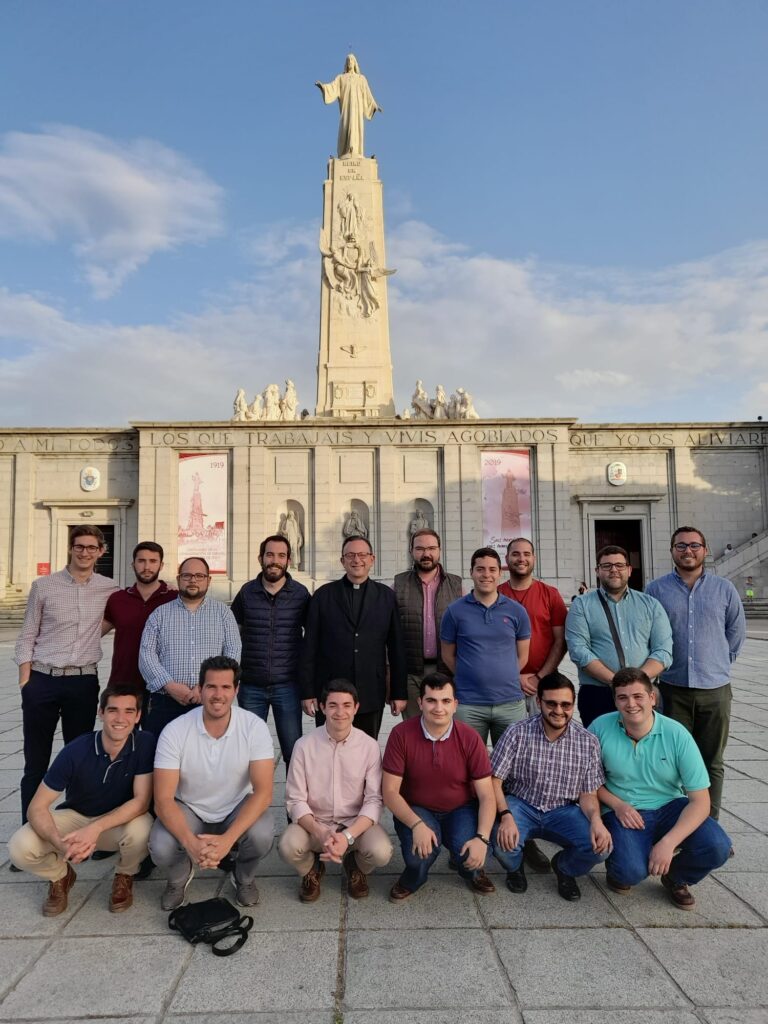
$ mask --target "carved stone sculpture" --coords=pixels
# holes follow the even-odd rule
[[[448,403],[445,391],[442,385],[437,385],[435,399],[432,405],[432,419],[448,419]]]
[[[248,407],[244,389],[240,388],[237,392],[233,405],[233,421],[242,422],[248,419]]]
[[[331,246],[326,232],[322,231],[319,246],[322,255],[325,279],[328,285],[343,301],[342,309],[350,316],[359,315],[365,318],[372,316],[380,307],[376,283],[381,277],[394,275],[395,270],[380,267],[374,243],[369,243],[367,257],[355,234],[346,235],[341,245]]]
[[[261,393],[256,393],[252,403],[248,408],[247,419],[252,420],[260,420],[263,416],[263,397]]]
[[[283,421],[293,421],[297,419],[297,412],[298,400],[294,382],[290,379],[286,379],[285,384],[285,392],[283,397],[280,401],[281,417]]]
[[[411,404],[414,418],[432,418],[432,407],[421,380],[417,380],[414,393],[412,397]]]
[[[350,236],[358,237],[362,237],[363,231],[363,216],[357,200],[352,193],[348,192],[343,200],[339,203],[337,208],[340,220],[340,232],[342,237],[346,238]]]
[[[337,148],[337,157],[363,156],[364,128],[364,121],[371,119],[376,112],[382,112],[382,108],[375,101],[366,78],[361,74],[357,60],[353,54],[348,54],[345,63],[344,72],[328,83],[315,82],[316,86],[321,90],[324,102],[329,104],[338,99],[340,114]]]
[[[304,541],[299,522],[294,511],[290,509],[284,517],[278,532],[286,538],[291,548],[291,563],[293,567],[298,568],[301,563],[302,550]]]
[[[426,529],[430,529],[430,525],[422,510],[421,509],[417,509],[412,518],[409,525],[409,536],[412,537],[421,530]]]
[[[234,414],[232,418],[232,422],[271,420],[294,421],[299,418],[299,401],[293,380],[287,379],[285,383],[285,392],[281,399],[279,387],[275,384],[268,385],[263,392],[255,394],[250,407],[247,403],[244,389],[238,389],[234,402]]]
[[[411,401],[412,417],[416,419],[456,419],[461,420],[480,419],[474,407],[471,395],[462,387],[457,388],[448,400],[445,390],[441,384],[437,386],[434,400],[430,401],[424,388],[422,380],[417,380],[415,390]]]
[[[368,530],[357,511],[353,509],[347,515],[342,530],[342,534],[345,539],[357,536],[368,539]]]

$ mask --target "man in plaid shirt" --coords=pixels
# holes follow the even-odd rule
[[[523,846],[527,839],[540,838],[564,847],[551,859],[560,897],[570,901],[581,899],[576,876],[588,873],[592,867],[606,858],[611,850],[611,838],[601,819],[597,790],[605,781],[599,745],[592,742],[593,737],[572,718],[575,704],[574,685],[560,672],[552,672],[539,680],[536,699],[541,714],[509,726],[493,750],[492,771],[499,821],[492,838],[494,854],[507,872],[506,885],[512,893],[526,892],[527,884],[523,863]]]

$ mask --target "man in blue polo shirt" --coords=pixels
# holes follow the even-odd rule
[[[732,841],[710,815],[709,780],[705,765],[691,734],[679,723],[654,711],[656,697],[650,678],[639,668],[625,668],[616,673],[612,685],[617,711],[597,718],[588,728],[600,742],[606,782],[598,791],[598,798],[609,809],[603,820],[613,840],[613,850],[606,863],[608,887],[621,896],[649,875],[659,876],[675,907],[690,911],[696,902],[689,888],[726,862]]]
[[[486,743],[490,732],[494,746],[509,724],[526,718],[526,705],[520,679],[520,670],[528,660],[531,630],[529,617],[521,604],[497,593],[502,571],[500,557],[493,548],[485,547],[474,551],[471,561],[472,591],[448,606],[441,622],[441,658],[455,678],[456,696],[459,702],[456,718],[473,727]]]
[[[151,733],[134,731],[140,716],[140,699],[129,687],[109,686],[101,694],[98,713],[102,723],[102,731],[82,735],[65,746],[55,759],[33,797],[28,810],[28,822],[12,836],[9,845],[10,860],[18,867],[50,882],[42,912],[45,917],[55,917],[67,910],[68,894],[77,878],[72,866],[86,860],[96,850],[119,852],[108,910],[116,914],[131,907],[133,878],[147,854],[152,818],[148,811],[151,800],[155,738]],[[65,790],[66,798],[56,810],[50,808]]]

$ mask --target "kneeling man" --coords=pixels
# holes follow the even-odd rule
[[[353,899],[367,897],[369,890],[366,876],[375,868],[385,866],[392,857],[392,843],[378,822],[381,809],[381,754],[377,741],[352,725],[359,708],[357,688],[346,679],[338,679],[329,682],[320,699],[320,709],[325,719],[324,724],[298,740],[293,750],[286,782],[286,805],[288,815],[292,822],[280,838],[279,851],[285,861],[295,867],[302,878],[299,894],[301,902],[311,903],[318,899],[326,861],[342,862],[347,878],[347,891]]]
[[[202,705],[169,723],[162,731],[157,748],[154,777],[156,815],[149,846],[154,863],[167,869],[168,883],[160,901],[163,910],[171,910],[183,905],[196,866],[214,869],[237,846],[233,879],[238,904],[252,906],[260,900],[255,878],[258,861],[268,853],[275,837],[271,808],[275,752],[267,725],[259,718],[236,704],[240,670],[238,662],[226,656],[214,656],[202,662],[199,678]]]
[[[570,901],[581,899],[576,877],[585,874],[608,856],[611,844],[610,835],[601,820],[597,791],[605,782],[598,740],[572,719],[575,702],[575,691],[570,679],[558,672],[553,672],[539,679],[536,699],[540,714],[508,727],[494,749],[491,762],[496,801],[500,820],[494,836],[494,854],[507,872],[507,887],[515,894],[528,890],[523,861],[523,847],[529,839],[541,838],[565,847],[551,859],[560,897]]]
[[[496,810],[489,757],[485,743],[474,729],[454,718],[458,704],[452,679],[440,673],[425,675],[421,682],[419,704],[421,715],[396,726],[389,736],[383,760],[383,802],[392,812],[406,868],[390,892],[390,901],[399,902],[408,898],[426,882],[429,871],[444,845],[459,865],[459,874],[476,893],[494,893],[495,887],[483,870]]]
[[[78,736],[60,751],[35,793],[28,810],[28,823],[13,835],[9,844],[9,857],[15,866],[50,882],[42,912],[45,917],[56,917],[67,909],[69,892],[77,878],[72,866],[85,860],[96,850],[119,852],[108,909],[115,914],[131,907],[133,879],[147,853],[147,843],[153,821],[148,811],[152,795],[152,768],[156,741],[151,733],[133,731],[140,718],[141,700],[132,689],[110,685],[101,694],[98,713],[103,730]],[[63,791],[66,799],[56,810],[50,810]]]
[[[731,840],[710,814],[709,777],[701,755],[690,733],[679,723],[654,711],[656,698],[651,681],[643,670],[629,667],[616,672],[612,684],[617,711],[598,717],[589,728],[600,740],[606,780],[597,797],[610,809],[603,819],[613,839],[613,851],[606,863],[608,887],[622,895],[649,875],[659,876],[674,905],[681,909],[692,909],[696,901],[688,888],[725,863],[729,855]]]

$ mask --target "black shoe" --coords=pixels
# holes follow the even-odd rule
[[[548,873],[552,870],[550,860],[538,846],[534,840],[527,840],[524,844],[524,863],[536,873]]]
[[[218,865],[218,869],[226,873],[233,873],[235,868],[235,860],[231,853],[222,858]]]
[[[11,862],[9,865],[9,870],[14,873],[21,873],[22,869],[21,869]]]
[[[449,856],[448,865],[449,869],[455,871],[459,871],[461,866],[458,860],[451,853]]]
[[[512,893],[521,894],[527,892],[528,884],[522,862],[520,866],[516,871],[507,872],[506,879],[506,886]]]
[[[139,870],[134,876],[134,881],[141,881],[149,878],[156,865],[154,863],[150,855],[147,855],[141,863]]]
[[[91,855],[91,860],[96,861],[104,860],[109,858],[115,856],[117,851],[99,850],[95,850]]]
[[[561,850],[551,859],[551,865],[557,879],[557,886],[559,895],[564,899],[568,901],[573,902],[580,900],[581,896],[580,890],[574,877],[561,872],[558,867],[558,862],[562,852]]]

